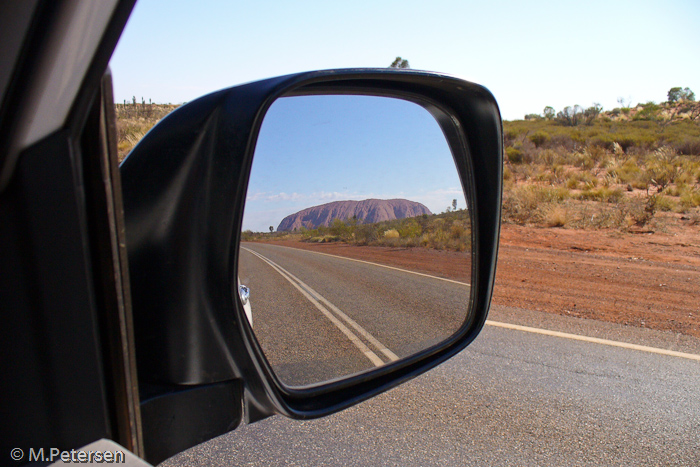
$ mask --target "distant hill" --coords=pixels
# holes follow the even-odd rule
[[[335,218],[343,220],[355,217],[362,223],[374,223],[389,220],[419,216],[423,214],[432,214],[428,208],[420,203],[402,199],[383,200],[379,199],[369,199],[361,201],[338,201],[308,208],[285,217],[276,229],[280,231],[291,231],[303,227],[311,229],[321,226],[329,226]]]

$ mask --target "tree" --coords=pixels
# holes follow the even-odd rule
[[[544,118],[548,120],[554,119],[556,114],[554,108],[550,106],[546,106],[543,111]]]
[[[272,226],[271,227],[270,225],[269,230],[271,234],[274,230],[274,227]]]
[[[457,199],[453,199],[452,203],[452,207],[453,211],[456,211],[457,209]]]
[[[592,125],[595,119],[599,116],[603,109],[602,105],[598,103],[594,103],[591,107],[587,108],[583,113],[585,120],[587,125]]]
[[[397,56],[394,61],[393,61],[389,67],[392,68],[396,68],[409,69],[410,67],[408,60],[404,59],[401,58],[403,57]]]
[[[568,106],[561,111],[557,113],[556,119],[564,125],[567,126],[576,126],[580,123],[583,112],[583,107],[576,105],[572,107]]]
[[[687,87],[683,88],[679,87],[673,87],[668,91],[667,95],[669,103],[674,103],[682,101],[688,101],[692,102],[695,101],[695,97],[694,92]]]

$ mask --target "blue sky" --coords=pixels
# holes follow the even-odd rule
[[[271,224],[275,229],[284,217],[307,207],[343,200],[383,199],[402,198],[423,203],[433,212],[442,212],[457,198],[457,208],[464,208],[466,204],[451,153],[440,128],[432,116],[419,105],[398,99],[364,96],[305,96],[281,99],[275,102],[266,114],[256,147],[250,180],[243,228],[255,231],[266,231]]]
[[[634,103],[665,100],[667,90],[674,86],[688,86],[700,95],[700,0],[647,1],[643,0],[531,1],[364,1],[340,2],[318,1],[237,2],[228,0],[139,0],[111,62],[117,102],[135,97],[162,103],[181,103],[222,88],[266,77],[316,69],[355,67],[387,67],[397,55],[407,58],[413,68],[449,73],[486,86],[495,94],[505,119],[517,119],[550,105],[559,110],[567,105],[601,103],[606,110],[617,106],[618,97]]]
[[[586,107],[598,102],[607,110],[618,107],[618,98],[629,104],[665,100],[667,91],[674,86],[689,87],[700,96],[700,0],[632,1],[621,0],[553,1],[475,1],[355,0],[351,2],[307,1],[234,2],[229,0],[139,0],[111,61],[116,102],[141,98],[159,103],[183,103],[219,89],[274,76],[317,69],[364,67],[386,67],[399,55],[409,60],[412,68],[448,73],[486,86],[495,95],[505,120],[521,119],[527,113],[541,113],[546,105],[557,109],[576,104]],[[247,228],[262,230],[279,223],[281,211],[342,199],[360,199],[364,197],[424,197],[444,189],[443,197],[426,203],[430,209],[442,211],[451,200],[454,183],[418,186],[395,174],[396,182],[353,187],[340,179],[326,186],[285,185],[285,173],[301,181],[300,165],[288,164],[287,172],[268,172],[268,187],[253,184],[246,218]],[[348,173],[345,161],[358,154],[337,153],[325,174]],[[312,152],[300,147],[298,153],[312,158]],[[309,132],[315,138],[323,138],[323,132]],[[354,110],[346,109],[346,117],[352,118]],[[359,149],[357,141],[347,151]],[[421,157],[407,152],[403,157]],[[304,106],[297,104],[296,111],[302,112]]]

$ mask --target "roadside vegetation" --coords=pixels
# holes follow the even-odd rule
[[[167,104],[154,104],[149,101],[147,104],[143,98],[139,104],[134,96],[132,102],[125,102],[121,104],[115,104],[115,109],[117,120],[117,135],[119,158],[120,163],[131,150],[145,135],[150,129],[164,117],[177,107],[177,105]]]
[[[243,232],[243,241],[252,241],[297,240],[314,243],[341,242],[361,246],[416,247],[424,247],[443,250],[466,251],[471,250],[471,225],[468,210],[450,210],[440,214],[426,215],[362,225],[357,219],[334,219],[331,225],[310,229],[303,228],[293,232],[280,232],[256,233],[249,231]]]
[[[535,226],[642,231],[662,230],[671,222],[700,225],[700,106],[688,88],[674,88],[669,91],[669,101],[659,104],[651,103],[641,104],[633,108],[621,107],[604,113],[598,104],[584,110],[581,106],[568,107],[558,112],[547,106],[541,115],[529,115],[523,120],[504,122],[505,151],[503,220],[510,223]]]
[[[620,100],[620,107],[605,112],[597,103],[588,108],[573,106],[558,111],[546,106],[542,114],[529,114],[522,120],[504,122],[504,167],[503,222],[519,225],[579,229],[614,229],[624,232],[641,232],[664,231],[669,225],[700,226],[700,105],[691,89],[676,87],[668,91],[668,101],[658,104],[651,102],[631,107]],[[463,251],[470,249],[471,235],[467,211],[448,211],[441,214],[370,224],[361,224],[355,219],[335,219],[331,226],[292,232],[244,233],[244,240],[296,239],[308,242],[340,241],[351,244],[402,247],[422,247]],[[130,103],[116,104],[120,161],[151,127],[177,106],[140,102],[135,99]]]

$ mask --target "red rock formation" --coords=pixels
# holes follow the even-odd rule
[[[322,225],[329,226],[334,219],[346,220],[355,216],[362,223],[372,223],[389,220],[418,216],[424,214],[432,214],[430,210],[423,204],[403,199],[382,200],[378,199],[369,199],[361,201],[339,201],[308,208],[285,217],[276,229],[280,231],[292,231],[304,227],[311,229]]]

